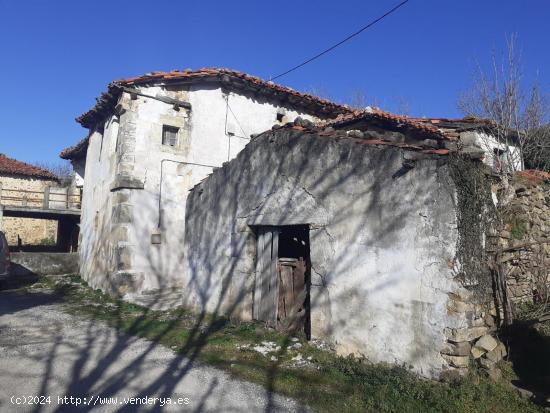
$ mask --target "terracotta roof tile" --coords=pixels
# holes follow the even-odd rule
[[[438,157],[448,156],[452,151],[448,149],[441,148],[437,149],[431,148],[424,145],[419,140],[418,144],[413,144],[392,142],[381,139],[375,139],[359,138],[348,136],[345,131],[337,129],[331,130],[321,129],[331,122],[326,122],[322,124],[313,125],[310,127],[305,127],[291,123],[281,126],[277,125],[273,128],[258,135],[253,139],[257,139],[261,135],[271,133],[277,134],[279,130],[288,129],[292,129],[300,132],[300,136],[303,134],[313,135],[322,139],[334,139],[340,142],[351,142],[358,145],[387,146],[395,147],[407,151],[417,152],[428,155],[437,155]],[[201,180],[201,181],[191,188],[191,192],[200,187],[203,182],[209,179],[216,172],[214,171]]]
[[[15,175],[20,175],[38,178],[42,178],[56,180],[58,179],[54,174],[44,169],[13,159],[8,157],[3,154],[0,154],[0,174]]]
[[[427,122],[419,121],[418,119],[386,112],[376,108],[370,108],[372,109],[358,110],[348,114],[340,115],[337,118],[319,123],[319,126],[329,126],[338,128],[353,124],[363,120],[371,120],[386,121],[392,123],[397,127],[407,129],[428,135],[432,138],[449,140],[450,138],[446,135],[437,127]]]
[[[456,118],[426,118],[412,117],[394,114],[383,111],[377,108],[371,108],[367,110],[360,110],[347,114],[341,115],[334,119],[321,123],[327,126],[342,127],[363,120],[384,120],[392,122],[399,126],[422,133],[431,134],[433,138],[455,141],[458,139],[461,131],[472,130],[482,130],[491,131],[495,126],[494,122],[488,119],[472,117]]]
[[[319,137],[325,139],[333,139],[346,140],[346,141],[361,145],[374,145],[391,146],[410,151],[420,152],[427,154],[445,156],[450,154],[451,150],[444,148],[437,148],[437,149],[425,144],[424,140],[416,140],[408,143],[398,142],[394,142],[382,139],[374,139],[365,137],[361,138],[355,137],[344,130],[336,128],[332,130],[326,128],[327,124],[334,125],[338,128],[338,123],[326,122],[326,123],[314,125],[309,128],[305,128],[302,126],[289,123],[281,127],[278,127],[274,130],[289,128],[306,133],[313,133]]]
[[[120,88],[124,86],[129,87],[139,85],[177,81],[195,81],[199,80],[220,82],[228,87],[234,87],[238,89],[245,87],[252,89],[256,93],[262,93],[280,98],[295,106],[311,107],[327,118],[334,117],[339,114],[352,112],[349,108],[309,94],[299,92],[287,87],[234,70],[223,68],[204,68],[197,70],[173,70],[169,72],[152,72],[141,76],[128,78],[115,81],[109,84],[108,90],[99,97],[96,104],[93,108],[76,119],[82,126],[90,128],[97,122],[101,121],[107,112],[113,108],[117,101],[120,94]]]
[[[66,160],[77,159],[82,158],[86,156],[86,152],[88,145],[89,141],[89,137],[86,137],[73,146],[72,146],[61,151],[59,155],[62,159],[68,159]]]
[[[550,181],[550,173],[541,170],[537,170],[532,169],[528,170],[524,170],[519,172],[517,172],[517,174],[530,180],[535,182],[539,182]]]

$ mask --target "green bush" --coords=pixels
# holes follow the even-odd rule
[[[527,233],[527,226],[525,222],[517,218],[514,218],[511,223],[511,231],[510,231],[513,238],[517,240],[523,240]]]

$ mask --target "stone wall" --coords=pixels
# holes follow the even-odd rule
[[[550,183],[545,183],[535,179],[531,179],[521,174],[515,177],[512,181],[513,198],[502,209],[504,224],[498,235],[498,245],[503,252],[500,257],[500,262],[506,277],[509,294],[513,304],[544,302],[550,295]]]
[[[18,241],[18,236],[21,240],[22,244],[36,244],[45,239],[52,239],[55,244],[57,229],[57,221],[26,218],[3,217],[2,222],[2,227],[5,232],[10,245],[17,245]],[[9,199],[13,197],[22,197],[23,193],[19,192],[17,193],[8,190],[19,190],[43,192],[46,186],[56,186],[59,184],[55,181],[28,177],[10,176],[0,176],[0,185],[2,188],[2,204],[19,205],[23,205],[22,201]],[[40,194],[25,194],[28,198],[27,205],[32,206],[41,207],[43,198]]]
[[[7,217],[3,217],[3,231],[5,231],[9,246],[17,246],[20,239],[22,245],[34,245],[42,243],[46,243],[48,245],[55,245],[57,238],[57,221],[53,220],[49,220],[29,218]]]
[[[461,328],[445,328],[446,345],[441,352],[443,358],[455,369],[446,371],[442,378],[451,381],[459,377],[464,376],[470,366],[476,364],[486,371],[491,378],[497,379],[501,376],[501,372],[497,366],[498,362],[507,355],[506,347],[497,337],[497,312],[491,294],[479,294],[473,289],[461,288],[449,294],[449,300],[447,304],[447,312],[466,318],[468,322],[466,326]]]
[[[218,170],[190,192],[186,209],[186,285],[183,290],[184,302],[195,310],[228,315],[245,320],[252,318],[256,255],[255,226],[309,225],[311,266],[310,307],[312,337],[330,342],[339,353],[362,355],[371,361],[405,364],[424,377],[442,377],[448,374],[463,375],[474,356],[470,349],[491,330],[484,324],[487,313],[480,304],[473,303],[473,294],[462,286],[457,276],[456,265],[457,228],[456,189],[445,158],[425,157],[396,148],[354,144],[343,135],[338,138],[316,136],[315,132],[303,133],[298,130],[284,129],[264,134],[255,139],[230,163]]]
[[[521,173],[514,177],[509,185],[497,178],[497,183],[493,186],[494,198],[497,202],[499,219],[493,221],[496,227],[488,228],[486,248],[488,254],[487,259],[493,271],[501,271],[506,280],[508,296],[514,304],[542,301],[548,297],[550,282],[550,210],[550,186],[538,180],[527,179]],[[501,373],[497,363],[508,354],[506,347],[498,338],[498,324],[503,318],[503,313],[497,314],[493,294],[475,294],[475,288],[459,290],[449,294],[448,311],[460,313],[469,320],[468,327],[459,329],[447,329],[445,332],[448,344],[441,354],[450,364],[458,369],[449,373],[463,372],[475,362],[494,379],[500,378]]]
[[[11,254],[11,258],[14,275],[25,275],[29,273],[43,275],[51,275],[70,274],[78,272],[78,253],[61,253],[31,252],[16,252]]]

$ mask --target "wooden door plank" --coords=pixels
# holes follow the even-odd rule
[[[266,233],[264,229],[260,228],[258,231],[256,247],[256,268],[255,285],[254,298],[253,317],[254,319],[262,321],[262,289],[263,279],[265,275],[264,270],[264,258],[266,246]]]
[[[271,248],[270,261],[266,270],[267,277],[267,295],[263,301],[265,304],[265,308],[266,320],[269,326],[276,327],[277,319],[277,313],[278,295],[279,283],[277,266],[278,262],[278,230],[272,228],[271,233]]]
[[[263,236],[263,248],[261,252],[262,262],[261,272],[262,272],[261,278],[260,309],[260,320],[267,322],[269,321],[268,313],[269,311],[269,307],[266,302],[269,298],[269,282],[270,284],[269,275],[269,269],[271,258],[271,249],[272,235],[270,231],[264,229]]]

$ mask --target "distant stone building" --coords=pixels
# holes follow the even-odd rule
[[[62,158],[71,160],[79,178],[83,176],[83,195],[80,240],[80,273],[92,286],[124,295],[128,298],[145,293],[150,296],[154,293],[183,287],[185,216],[185,202],[189,189],[217,168],[233,158],[244,148],[253,135],[301,116],[313,120],[329,119],[350,112],[348,108],[241,73],[224,69],[203,69],[195,71],[154,72],[140,77],[113,82],[92,109],[76,120],[90,132],[85,139],[60,154]]]
[[[57,177],[48,171],[8,157],[0,153],[0,205],[13,205],[42,207],[44,191],[46,187],[59,186]],[[57,221],[53,220],[11,217],[2,217],[1,224],[10,245],[24,244],[55,243],[57,231]]]

